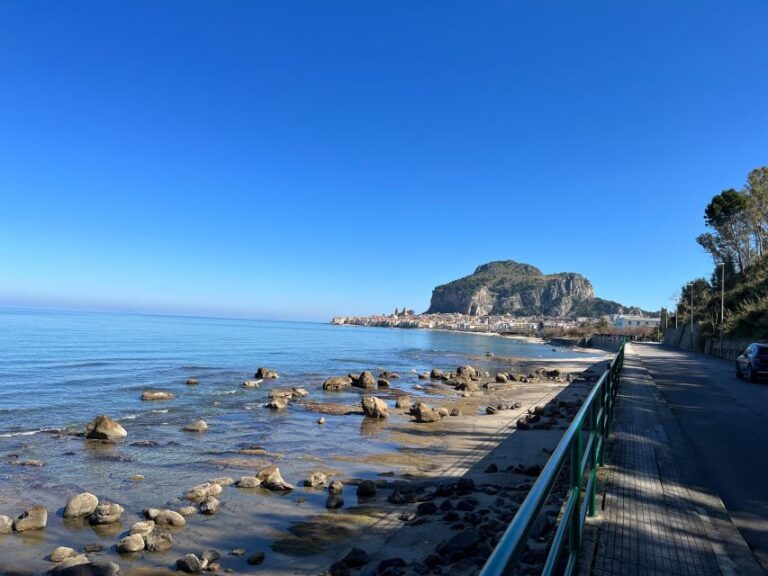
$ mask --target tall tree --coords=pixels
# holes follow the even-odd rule
[[[760,167],[750,172],[747,178],[747,182],[744,191],[747,198],[747,209],[748,219],[753,231],[755,243],[755,248],[759,256],[763,256],[768,248],[768,167]]]
[[[705,210],[705,222],[718,233],[721,249],[732,254],[739,265],[740,272],[744,270],[750,265],[751,259],[750,227],[747,215],[747,197],[733,188],[722,192],[714,197]],[[720,254],[722,258],[726,254]]]

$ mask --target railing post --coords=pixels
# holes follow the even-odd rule
[[[606,391],[606,397],[604,435],[606,439],[610,434],[610,429],[613,407],[613,375],[612,370],[609,369],[609,373],[604,384]]]
[[[571,495],[575,494],[575,500],[573,512],[570,521],[569,548],[569,552],[572,557],[579,558],[581,547],[580,515],[581,517],[581,493],[582,475],[580,470],[583,453],[583,435],[582,430],[583,422],[577,422],[578,430],[571,446],[571,466],[570,464]],[[578,562],[575,562],[576,574],[578,571]]]
[[[591,468],[590,472],[591,486],[590,492],[587,496],[589,499],[588,516],[592,517],[596,514],[597,483],[597,474],[596,470],[598,465],[598,446],[600,437],[599,424],[597,416],[600,406],[600,402],[594,402],[591,408],[590,417],[590,431],[591,445],[590,464]]]

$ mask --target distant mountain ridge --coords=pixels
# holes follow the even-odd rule
[[[596,297],[591,282],[582,275],[575,273],[561,273],[545,275],[535,266],[510,260],[490,262],[477,267],[473,274],[436,287],[433,291],[430,306],[426,313],[459,313],[476,316],[483,316],[491,314],[511,314],[519,316],[582,317],[597,317],[608,314],[645,314],[640,308],[627,307],[615,302]]]

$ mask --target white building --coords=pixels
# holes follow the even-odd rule
[[[618,328],[658,328],[660,324],[660,318],[656,318],[630,315],[616,315],[613,320],[614,326]]]

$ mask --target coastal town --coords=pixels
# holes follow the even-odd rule
[[[578,334],[584,332],[638,333],[639,332],[652,333],[658,330],[661,321],[658,317],[618,314],[605,315],[599,318],[589,317],[578,317],[572,318],[537,316],[518,317],[510,314],[494,315],[471,315],[459,313],[432,313],[416,314],[413,310],[396,308],[393,313],[389,314],[355,317],[336,316],[331,320],[331,324],[412,329],[427,329],[516,335],[563,334]]]

